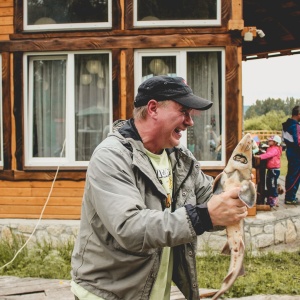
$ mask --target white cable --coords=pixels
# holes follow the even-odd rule
[[[58,165],[53,181],[47,198],[37,223],[32,232],[25,243],[24,244],[17,252],[11,261],[0,267],[0,270],[4,268],[13,262],[21,251],[23,250],[30,240],[34,234],[41,220],[45,209],[48,203],[53,190],[54,185],[59,171],[59,165]],[[62,157],[63,152],[65,147],[65,142],[64,140],[62,151],[61,149],[60,157]]]

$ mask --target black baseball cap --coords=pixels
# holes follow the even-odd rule
[[[194,95],[192,90],[187,84],[185,80],[181,77],[172,77],[163,75],[161,76],[155,76],[150,78],[146,80],[139,86],[137,94],[135,98],[134,105],[136,107],[140,107],[145,105],[152,99],[157,101],[172,100],[186,107],[198,110],[207,110],[214,104],[210,101],[195,95]]]

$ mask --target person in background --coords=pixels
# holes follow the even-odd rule
[[[209,150],[211,157],[208,159],[215,160],[221,160],[221,135],[218,137],[215,131],[213,130],[212,125],[206,125],[205,128],[205,137],[204,137],[207,142],[209,146]]]
[[[268,147],[265,153],[258,155],[261,160],[267,160],[266,166],[267,168],[266,178],[267,194],[267,204],[272,207],[278,204],[278,192],[277,185],[278,187],[277,181],[280,175],[281,159],[282,150],[281,143],[281,138],[277,135],[273,135],[268,140]]]
[[[252,151],[253,155],[257,154],[260,150],[258,145],[256,141],[253,139],[252,140]]]
[[[282,123],[282,133],[283,139],[286,145],[286,154],[288,163],[287,176],[286,174],[285,187],[286,192],[285,195],[285,204],[300,204],[296,196],[299,187],[300,179],[300,123],[300,106],[298,105],[292,109],[292,114],[291,118],[288,118],[286,122]]]
[[[219,195],[213,195],[212,190],[213,178],[203,173],[199,163],[188,149],[179,143],[182,134],[189,126],[193,126],[192,110],[208,110],[213,103],[195,95],[182,77],[155,76],[144,81],[139,87],[134,103],[133,119],[116,121],[113,132],[96,148],[90,160],[87,172],[79,232],[72,255],[72,273],[71,289],[76,299],[111,300],[121,299],[126,300],[148,299],[153,300],[163,300],[170,299],[171,282],[175,283],[187,299],[199,299],[199,291],[196,266],[197,236],[214,229],[217,225],[225,226],[235,224],[247,216],[247,206],[238,198],[239,188],[234,188]]]

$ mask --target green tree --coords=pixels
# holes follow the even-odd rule
[[[286,115],[290,116],[293,108],[294,107],[297,105],[300,105],[300,99],[296,99],[292,97],[286,99],[286,103],[285,110],[284,110]]]
[[[263,122],[269,126],[270,130],[282,130],[282,124],[286,119],[287,117],[284,111],[280,110],[278,111],[272,110],[262,117]]]
[[[244,122],[244,130],[274,130],[281,131],[282,129],[282,124],[287,118],[286,114],[281,110],[279,111],[273,110],[271,111],[270,111],[264,115],[258,116],[252,117],[254,118],[246,119]]]
[[[282,111],[286,114],[284,115],[290,116],[291,114],[292,108],[297,105],[300,105],[300,99],[296,99],[292,97],[291,97],[284,100],[280,99],[268,98],[265,100],[256,100],[256,103],[250,106],[247,110],[244,116],[245,120],[255,118],[253,117],[265,115],[269,112],[274,111]]]

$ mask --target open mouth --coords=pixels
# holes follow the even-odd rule
[[[243,164],[247,164],[248,163],[248,159],[242,154],[238,154],[234,156],[233,159],[235,161],[237,161]]]
[[[182,135],[181,131],[182,132],[180,129],[176,128],[174,131],[180,138]]]

